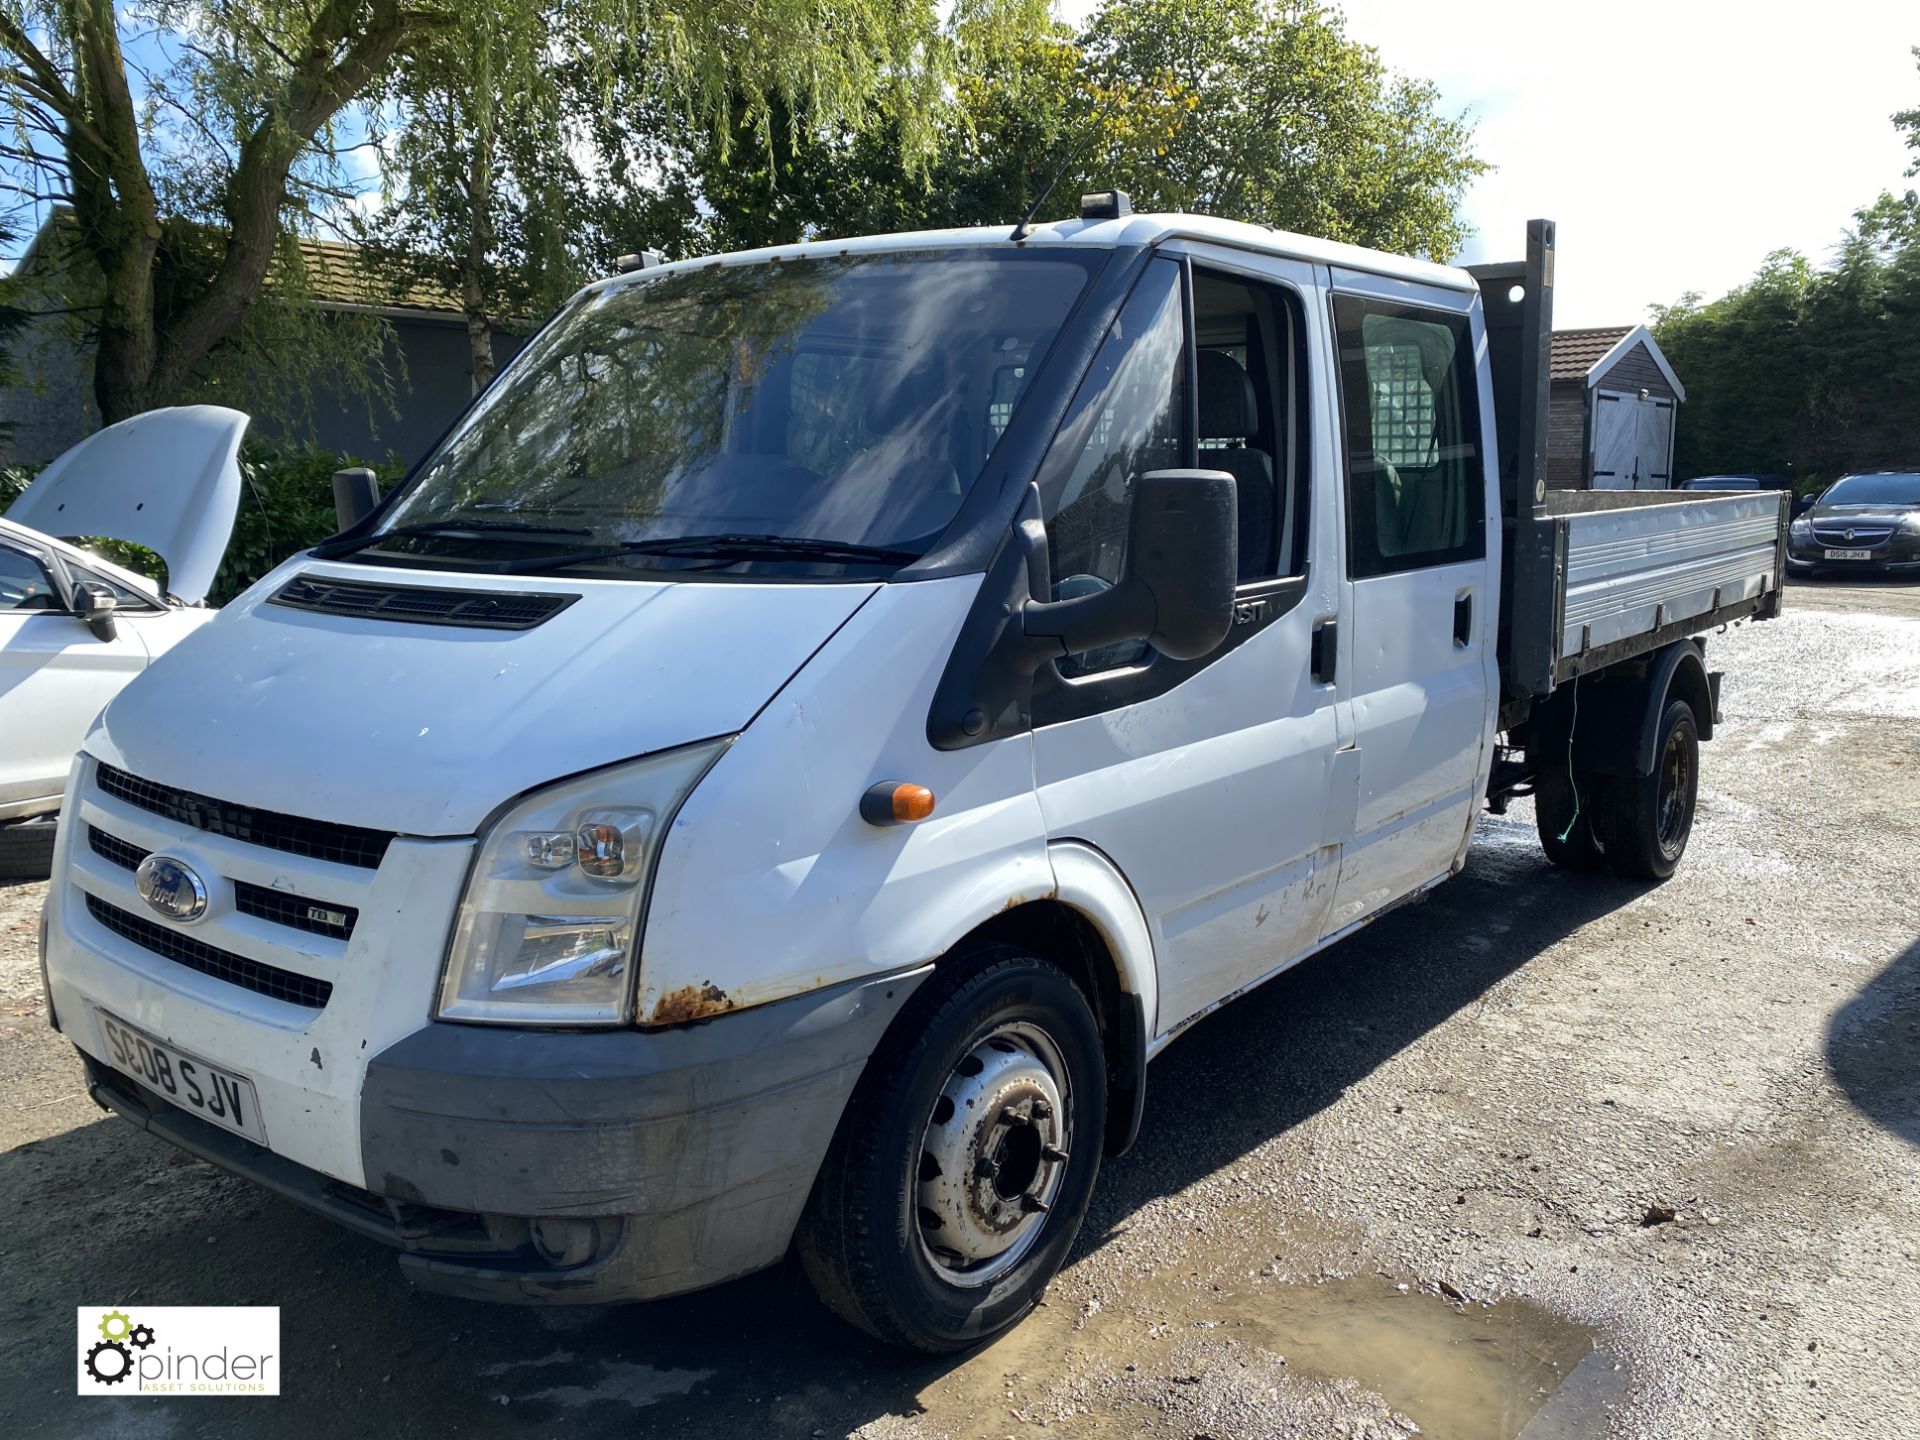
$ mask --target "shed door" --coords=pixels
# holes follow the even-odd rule
[[[1670,399],[1599,390],[1594,393],[1594,455],[1592,479],[1593,489],[1665,489],[1670,482],[1669,459],[1671,452],[1674,402]]]

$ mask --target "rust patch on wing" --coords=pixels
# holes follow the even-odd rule
[[[717,986],[708,982],[697,986],[685,986],[662,995],[656,1005],[650,1023],[658,1025],[680,1024],[711,1018],[736,1008],[736,1002]]]

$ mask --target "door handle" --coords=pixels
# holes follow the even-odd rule
[[[1317,684],[1329,685],[1334,683],[1336,673],[1338,624],[1336,616],[1316,620],[1311,633],[1310,654],[1310,672],[1312,681]]]
[[[1454,611],[1453,636],[1454,644],[1459,648],[1467,648],[1472,642],[1473,593],[1471,590],[1464,590],[1456,596]]]

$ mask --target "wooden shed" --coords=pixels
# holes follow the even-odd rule
[[[1645,325],[1555,332],[1552,336],[1548,436],[1548,485],[1556,489],[1663,489],[1671,486],[1676,414],[1686,392]]]

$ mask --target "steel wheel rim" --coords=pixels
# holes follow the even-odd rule
[[[1035,1247],[1064,1183],[1072,1141],[1072,1091],[1062,1051],[1042,1027],[1025,1020],[998,1024],[974,1042],[949,1075],[923,1129],[910,1195],[921,1254],[939,1277],[959,1287],[976,1288],[992,1284],[1018,1266]]]
[[[1680,729],[1677,725],[1668,737],[1662,759],[1658,802],[1657,839],[1664,856],[1670,859],[1676,857],[1685,837],[1688,813],[1687,799],[1691,785],[1691,759]]]

